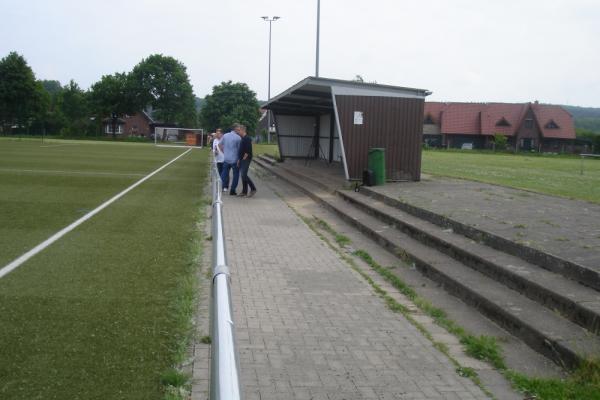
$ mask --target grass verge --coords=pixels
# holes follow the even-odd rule
[[[197,223],[203,218],[204,200],[200,195],[204,187],[208,164],[205,150],[194,150],[61,239],[0,281],[0,399],[174,399],[185,387],[185,377],[173,372],[185,357],[191,331],[196,291],[195,276],[198,267],[201,238]],[[81,143],[42,150],[24,148],[24,142],[10,152],[13,166],[4,158],[0,163],[5,168],[72,172],[77,169],[85,173],[112,172],[93,185],[63,172],[44,178],[27,171],[18,174],[34,174],[37,180],[20,179],[11,174],[0,178],[15,181],[0,196],[0,205],[9,205],[17,213],[19,197],[26,202],[21,214],[28,222],[18,227],[30,239],[29,231],[62,228],[61,221],[45,217],[45,213],[56,209],[45,205],[66,202],[61,218],[71,223],[81,204],[94,205],[128,186],[140,177],[121,177],[132,172],[144,175],[183,151],[131,144]],[[83,185],[80,189],[64,190],[70,197],[61,196],[61,187],[72,187],[75,181]],[[26,187],[31,203],[17,193]],[[29,210],[36,210],[37,220],[26,215]],[[20,219],[16,213],[11,218]]]
[[[425,173],[443,176],[460,178],[528,190],[541,193],[600,203],[600,160],[590,159],[581,160],[572,156],[531,155],[481,152],[466,152],[427,150],[422,153],[422,169]],[[583,174],[580,173],[583,165]]]
[[[279,148],[277,144],[254,144],[253,146],[253,150],[256,155],[260,155],[263,154],[269,156],[275,160],[278,160],[280,155],[279,154]]]

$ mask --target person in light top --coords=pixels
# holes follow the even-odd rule
[[[224,154],[224,160],[222,174],[221,176],[223,185],[223,190],[225,193],[228,189],[231,196],[237,195],[236,191],[239,179],[238,156],[239,148],[241,140],[240,136],[236,132],[240,124],[235,124],[232,130],[224,135],[223,136],[218,146]],[[229,173],[230,169],[233,169],[233,178],[231,183],[231,187],[229,187]]]
[[[219,144],[223,136],[221,129],[219,127],[214,134],[212,142],[212,148],[217,166],[219,177],[222,174],[224,158],[224,154],[220,148]]]

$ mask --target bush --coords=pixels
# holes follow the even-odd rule
[[[506,136],[498,133],[494,135],[494,149],[497,150],[506,150],[508,142],[508,140]]]

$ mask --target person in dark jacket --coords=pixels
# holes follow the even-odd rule
[[[252,141],[250,137],[247,133],[247,128],[243,125],[239,125],[237,130],[237,132],[241,138],[238,157],[238,165],[242,181],[242,191],[239,196],[246,196],[250,197],[254,196],[257,190],[254,184],[248,175],[248,172],[252,158]],[[248,186],[250,189],[250,193],[248,193]]]

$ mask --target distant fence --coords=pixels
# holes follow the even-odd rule
[[[211,367],[210,400],[241,400],[241,396],[238,355],[237,354],[231,297],[230,274],[227,261],[223,228],[222,201],[222,189],[221,180],[217,172],[216,163],[213,162],[211,166],[212,194],[212,238],[213,248],[212,261],[213,265],[212,282],[211,333],[212,344],[211,349]]]

